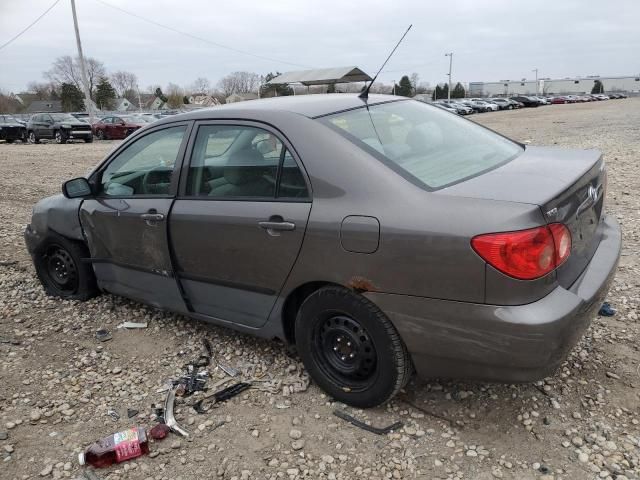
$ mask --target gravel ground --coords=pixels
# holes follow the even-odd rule
[[[308,385],[298,360],[287,356],[282,346],[158,311],[124,299],[105,295],[85,303],[65,302],[42,295],[21,236],[33,205],[39,198],[58,192],[62,181],[84,173],[116,145],[116,141],[68,145],[0,145],[0,453],[2,478],[84,478],[76,456],[90,442],[133,425],[153,426],[152,404],[163,401],[157,389],[179,373],[182,365],[199,354],[201,339],[210,339],[217,359],[240,370],[242,379],[261,378],[260,389],[251,389],[207,414],[199,415],[185,405],[178,406],[177,418],[192,433],[188,440],[173,435],[151,446],[151,455],[95,472],[103,479],[296,479],[412,478],[623,479],[640,478],[640,370],[638,350],[639,222],[640,97],[632,99],[483,114],[473,119],[518,140],[537,144],[600,149],[605,153],[609,168],[608,211],[618,218],[624,231],[624,252],[609,300],[618,311],[613,318],[597,318],[563,367],[553,376],[535,384],[510,385],[469,383],[443,380],[413,381],[399,397],[386,406],[365,411],[345,409],[373,425],[387,425],[401,419],[405,427],[386,436],[377,436],[354,427],[332,415],[337,405],[314,385]],[[116,329],[122,321],[149,321],[146,330]],[[113,340],[99,344],[93,334],[102,327],[112,331]],[[215,368],[210,384],[225,375]],[[127,419],[127,408],[140,411],[135,418]],[[106,411],[117,410],[121,419],[113,420]]]

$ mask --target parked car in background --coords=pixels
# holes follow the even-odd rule
[[[494,104],[497,105],[500,110],[510,110],[514,108],[514,104],[507,99],[503,98],[491,98],[486,100],[489,101]]]
[[[87,143],[92,143],[93,137],[91,127],[87,122],[78,119],[68,113],[40,113],[32,116],[27,125],[27,133],[29,143],[38,143],[42,139],[54,139],[56,143],[63,144],[71,140],[82,140]]]
[[[570,103],[569,99],[567,97],[563,96],[559,96],[557,97],[553,97],[551,101],[551,104],[565,104]]]
[[[93,125],[92,126],[93,132],[96,137],[101,140],[114,139],[121,139],[125,138],[137,130],[150,123],[149,120],[141,116],[121,115],[123,116],[112,116],[104,117]]]
[[[84,122],[90,123],[89,119],[90,117],[89,113],[85,112],[71,112],[70,114],[79,120],[86,121]]]
[[[463,104],[459,102],[455,102],[455,103],[449,105],[453,108],[456,109],[459,114],[462,115],[469,115],[475,112],[474,111],[474,110],[468,106]]]
[[[531,98],[527,96],[515,96],[510,98],[524,105],[523,106],[528,108],[533,107],[538,107],[541,103],[536,99]]]
[[[493,110],[484,102],[476,101],[470,100],[472,99],[466,99],[468,100],[464,100],[460,101],[460,103],[470,108],[475,112],[480,113],[482,113]]]
[[[447,111],[451,113],[458,114],[459,114],[457,109],[452,105],[451,105],[444,103],[440,103],[434,102],[433,105],[437,107]]]
[[[533,98],[538,100],[539,101],[541,105],[549,105],[550,103],[546,97],[540,96],[534,96]]]
[[[27,140],[26,128],[24,124],[20,122],[11,115],[0,115],[0,140],[3,140],[7,143],[12,143],[16,140],[20,140],[25,143]]]
[[[597,94],[593,95],[599,100],[603,101],[605,100],[609,100],[610,97],[608,95],[602,94]]]
[[[45,292],[65,299],[86,300],[103,290],[204,321],[293,344],[314,381],[337,401],[363,408],[387,402],[407,384],[414,369],[423,377],[461,377],[504,382],[528,382],[549,376],[561,365],[600,307],[615,276],[622,237],[616,219],[604,212],[606,167],[599,151],[524,146],[465,119],[419,101],[372,93],[365,102],[355,94],[280,96],[167,117],[135,133],[115,148],[89,175],[64,182],[61,194],[37,202],[24,237]]]

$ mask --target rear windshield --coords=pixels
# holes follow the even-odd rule
[[[380,104],[321,117],[320,121],[328,125],[355,144],[414,182],[430,190],[443,188],[481,174],[508,162],[524,151],[519,145],[489,130],[456,115],[420,102],[408,100]]]

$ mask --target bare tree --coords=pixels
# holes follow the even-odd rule
[[[217,87],[227,96],[237,93],[243,93],[256,92],[260,86],[261,78],[258,74],[250,72],[233,72],[220,80]]]
[[[418,73],[415,72],[410,75],[410,80],[413,91],[413,94],[417,93],[418,84],[419,80],[419,77]]]
[[[133,73],[125,71],[118,71],[113,73],[110,77],[111,82],[110,82],[116,91],[118,97],[125,97],[128,91],[133,91],[137,84],[137,76]]]
[[[179,85],[173,83],[169,83],[163,91],[167,98],[167,103],[170,108],[178,108],[183,105],[184,91]]]
[[[76,86],[78,89],[83,90],[80,64],[78,58],[73,59],[71,56],[61,56],[54,61],[51,69],[44,73],[45,77],[58,86],[64,83],[70,83]],[[85,62],[91,99],[94,99],[94,87],[98,84],[100,78],[106,76],[106,70],[103,63],[91,57],[86,57]]]
[[[37,100],[48,100],[55,91],[55,86],[50,82],[41,82],[31,81],[27,86],[27,91],[36,95]]]
[[[210,94],[212,89],[210,82],[207,78],[199,77],[193,83],[190,88],[192,93],[199,93]]]

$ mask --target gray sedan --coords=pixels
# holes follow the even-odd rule
[[[366,101],[352,94],[298,96],[252,101],[168,117],[140,129],[116,148],[88,177],[66,181],[62,194],[42,200],[35,207],[24,237],[46,293],[68,299],[85,300],[101,292],[120,295],[201,320],[294,345],[314,380],[335,399],[366,408],[390,400],[408,381],[414,369],[422,376],[464,377],[511,382],[531,381],[552,374],[585,330],[605,296],[615,272],[621,245],[620,227],[603,210],[606,187],[606,167],[600,152],[525,146],[436,107],[400,97],[372,95]]]

